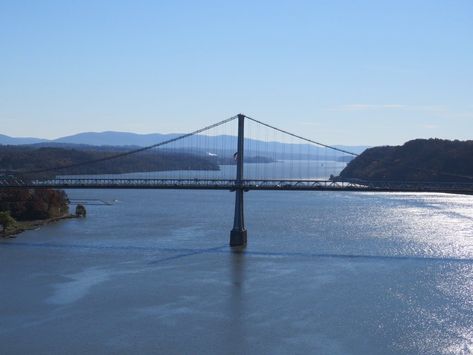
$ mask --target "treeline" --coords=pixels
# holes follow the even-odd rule
[[[23,221],[37,220],[61,217],[68,213],[68,205],[69,201],[65,192],[60,190],[44,189],[0,189],[0,213],[7,213],[16,220]]]
[[[344,170],[340,173],[340,177],[347,179],[353,178],[369,180],[414,181],[446,181],[473,182],[473,141],[467,141],[432,139],[417,139],[408,142],[401,146],[389,146],[377,147],[368,149],[355,159],[350,162]]]
[[[187,153],[175,153],[167,151],[146,151],[135,154],[127,155],[114,159],[109,159],[118,154],[127,152],[124,150],[115,150],[107,151],[102,149],[80,149],[49,147],[19,146],[0,146],[0,170],[4,175],[24,173],[26,177],[49,177],[57,175],[103,174],[116,174],[138,172],[176,170],[219,170],[218,164],[205,157],[198,156]],[[89,164],[90,161],[99,161]]]

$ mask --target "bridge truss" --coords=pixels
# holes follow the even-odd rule
[[[473,194],[473,185],[468,183],[450,182],[413,182],[391,181],[333,180],[287,179],[244,179],[241,184],[245,191],[265,191],[348,191],[371,192],[419,192]],[[45,188],[68,189],[183,189],[206,190],[234,190],[237,182],[233,179],[199,179],[195,178],[169,179],[107,178],[74,178],[57,178],[46,180],[35,180],[27,182],[19,179],[0,179],[0,188]]]

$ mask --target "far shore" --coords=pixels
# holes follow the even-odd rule
[[[23,221],[17,221],[16,225],[5,230],[0,232],[0,239],[14,238],[19,234],[25,231],[29,230],[33,230],[45,225],[66,219],[79,218],[74,214],[69,214],[69,213],[62,216],[46,219],[41,220]]]

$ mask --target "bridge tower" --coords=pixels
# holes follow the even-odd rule
[[[243,246],[247,244],[247,231],[244,222],[244,201],[243,197],[244,191],[243,181],[244,153],[244,122],[245,116],[242,114],[238,114],[238,140],[236,158],[237,168],[235,186],[235,205],[234,224],[230,234],[230,246]]]

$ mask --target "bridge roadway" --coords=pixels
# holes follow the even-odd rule
[[[473,183],[445,182],[414,182],[353,180],[337,181],[309,179],[305,180],[297,179],[244,179],[239,185],[235,179],[160,179],[121,178],[57,178],[46,180],[35,180],[28,182],[17,180],[0,180],[0,188],[47,188],[70,189],[191,189],[214,190],[234,190],[242,187],[245,191],[256,190],[302,191],[349,191],[372,192],[432,192],[466,194],[473,194]]]

